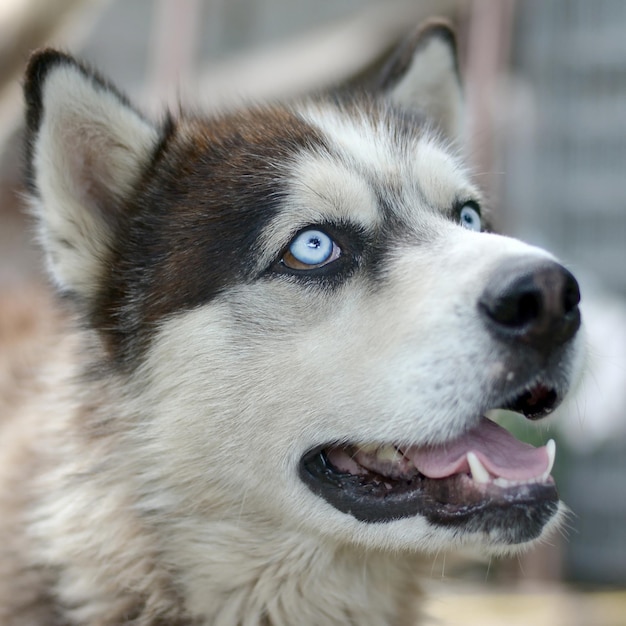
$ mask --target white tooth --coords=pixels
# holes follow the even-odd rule
[[[500,487],[507,487],[511,486],[516,483],[513,481],[500,477],[493,479],[494,484]]]
[[[546,481],[548,477],[549,477],[554,466],[555,459],[556,453],[556,445],[554,440],[550,439],[546,444],[546,447],[549,461],[547,470],[543,473],[542,480]]]
[[[400,455],[394,445],[388,444],[381,446],[377,444],[366,444],[358,446],[358,452],[375,457],[380,461],[385,462],[394,462],[398,460]]]
[[[491,477],[488,471],[482,464],[476,454],[472,452],[467,452],[467,460],[470,467],[472,478],[475,482],[482,484],[490,482]]]
[[[399,458],[399,454],[396,448],[392,445],[387,445],[377,450],[377,458],[382,461],[392,462],[396,462]]]

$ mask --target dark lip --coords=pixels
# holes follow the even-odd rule
[[[533,420],[537,420],[547,416],[555,410],[561,402],[563,395],[559,390],[559,386],[551,382],[545,381],[538,378],[535,382],[523,385],[511,392],[502,400],[495,405],[500,409],[510,410],[521,414],[528,419]]]
[[[409,481],[399,481],[390,489],[383,484],[375,484],[365,481],[360,477],[338,471],[329,462],[324,451],[329,445],[313,448],[302,457],[299,466],[299,476],[311,490],[338,510],[366,523],[387,523],[396,520],[420,515],[438,526],[462,528],[467,532],[500,531],[501,541],[512,544],[529,541],[539,536],[546,523],[555,515],[558,509],[559,497],[555,484],[551,478],[541,483],[528,483],[507,487],[490,486],[485,489],[469,489],[469,498],[463,500],[458,497],[460,485],[466,479],[459,475],[442,479],[429,479],[421,475]]]
[[[493,381],[485,393],[483,407],[477,407],[477,412],[484,412],[490,409],[505,409],[517,412],[532,420],[541,419],[555,410],[562,401],[571,384],[572,345],[568,344],[561,347],[546,358],[531,350],[526,346],[520,345],[514,355],[508,350],[495,357],[503,363],[505,371],[515,372],[515,380],[509,381],[504,375]],[[522,402],[523,398],[528,393],[537,397],[534,393],[540,387],[550,394],[551,398],[544,398],[544,403],[534,404]]]

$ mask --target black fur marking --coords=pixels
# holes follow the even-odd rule
[[[166,133],[167,138],[126,211],[128,217],[115,233],[110,269],[93,309],[92,322],[103,334],[110,352],[118,364],[130,364],[131,355],[139,355],[159,321],[164,317],[208,303],[231,285],[253,281],[258,278],[258,256],[255,252],[261,233],[280,208],[287,192],[285,185],[288,164],[300,151],[324,149],[324,142],[316,132],[285,109],[269,109],[241,113],[211,121],[190,118],[181,120]]]

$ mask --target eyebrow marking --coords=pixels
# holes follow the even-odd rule
[[[381,223],[383,217],[375,190],[366,177],[350,168],[329,154],[314,154],[305,150],[296,158],[286,184],[285,203],[277,213],[267,224],[260,236],[260,246],[259,266],[263,267],[271,263],[277,254],[299,230],[308,226],[328,224],[351,224],[360,229],[371,230]]]

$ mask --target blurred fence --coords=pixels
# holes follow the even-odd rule
[[[626,63],[626,2],[619,0],[526,0],[517,3],[511,85],[514,110],[504,131],[506,138],[504,204],[508,225],[520,236],[557,252],[583,279],[590,347],[590,372],[576,403],[570,410],[567,433],[576,451],[569,455],[559,479],[562,495],[574,512],[565,552],[565,576],[585,583],[626,584],[626,269]]]
[[[591,272],[609,288],[626,296],[626,196],[623,191],[626,174],[626,13],[626,3],[620,0],[526,0],[518,2],[513,63],[514,70],[530,93],[527,115],[511,133],[518,140],[511,144],[507,162],[506,204],[510,211],[509,218],[519,233],[554,250],[576,267]]]

